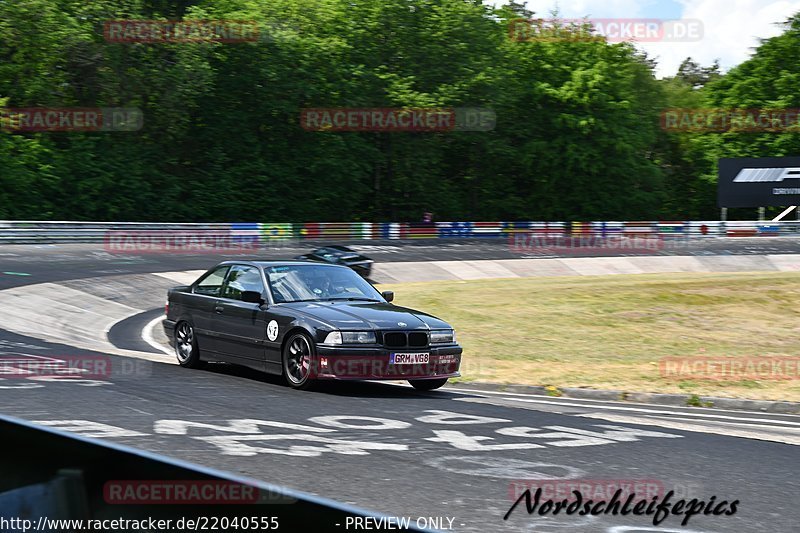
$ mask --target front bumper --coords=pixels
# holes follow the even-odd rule
[[[317,354],[312,361],[311,369],[313,378],[342,380],[353,379],[386,380],[428,379],[459,377],[462,348],[458,345],[451,345],[421,349],[400,348],[396,349],[329,346],[317,346]],[[429,354],[428,363],[402,364],[391,363],[392,355],[397,353],[408,354]]]

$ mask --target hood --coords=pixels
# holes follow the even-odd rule
[[[377,329],[407,330],[420,329],[452,329],[447,323],[435,317],[418,311],[381,302],[351,302],[336,301],[332,302],[303,302],[283,304],[303,314],[342,330]],[[403,322],[406,326],[399,326]]]

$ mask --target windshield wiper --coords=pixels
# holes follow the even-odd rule
[[[326,298],[323,300],[327,301],[340,300],[355,301],[360,300],[358,301],[380,302],[380,300],[363,297],[333,297],[331,298]]]

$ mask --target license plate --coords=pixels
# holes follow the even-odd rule
[[[429,353],[392,353],[390,356],[390,363],[398,365],[403,364],[424,364],[429,363]]]

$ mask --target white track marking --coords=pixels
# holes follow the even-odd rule
[[[327,416],[319,416],[308,418],[309,421],[322,425],[340,429],[378,430],[399,429],[406,429],[412,425],[408,422],[383,418],[370,417],[366,416],[342,415],[329,415]],[[345,420],[352,420],[366,422],[371,422],[371,424],[354,424],[345,422]]]
[[[761,428],[775,430],[783,430],[791,432],[797,432],[800,436],[800,431],[796,428],[772,424],[758,424],[750,423],[744,424],[731,421],[713,420],[700,420],[687,416],[683,417],[679,416],[675,416],[667,417],[655,415],[643,415],[656,420],[667,420],[684,421],[700,423],[717,424],[727,426],[738,426],[741,428]]]
[[[4,378],[0,378],[0,389],[28,389],[41,388],[45,386],[44,384],[27,383],[3,384],[2,383],[7,380]]]
[[[569,465],[561,465],[530,461],[497,456],[451,455],[424,460],[427,465],[444,471],[468,475],[517,480],[522,479],[528,480],[551,479],[575,479],[587,476],[588,472]]]
[[[428,441],[447,444],[457,449],[462,450],[476,452],[482,451],[527,450],[546,447],[544,445],[528,442],[507,443],[495,444],[484,444],[481,442],[490,441],[496,441],[491,437],[479,435],[468,435],[460,431],[444,430],[434,430],[435,437],[428,437],[424,439]]]
[[[504,396],[508,397],[529,398],[535,395],[528,393],[516,393],[512,392],[464,389],[453,387],[448,387],[441,389],[444,391],[474,395]],[[578,398],[553,398],[551,399],[541,400],[547,403],[558,404],[562,401],[585,402],[592,404],[621,403],[613,400],[602,400]],[[764,415],[764,412],[744,410],[736,410],[715,408],[691,407],[691,412],[700,411],[709,411],[715,413],[724,412],[746,414]],[[625,401],[624,405],[652,407],[653,404]],[[800,415],[796,415],[783,413],[769,413],[777,416],[792,417],[800,419]],[[687,406],[670,406],[676,409],[687,409]],[[580,405],[586,407],[591,405]],[[659,407],[665,407],[660,404]]]
[[[154,276],[158,276],[175,282],[179,284],[188,285],[192,283],[204,273],[207,271],[203,270],[192,270],[190,271],[165,272],[153,273]]]
[[[463,414],[440,410],[427,410],[425,412],[431,414],[414,418],[418,421],[430,424],[456,425],[460,426],[470,424],[478,424],[503,423],[510,422],[510,420],[501,418],[494,418],[468,414]]]
[[[160,315],[152,320],[142,329],[141,334],[142,340],[152,347],[168,355],[173,355],[173,352],[154,340],[152,333],[154,329],[165,317],[165,315]]]
[[[315,433],[332,433],[336,430],[275,421],[252,419],[237,419],[227,420],[227,426],[212,423],[165,419],[154,422],[154,432],[159,434],[180,435],[187,435],[190,429],[195,429],[209,431],[217,431],[247,434],[259,434],[261,426],[272,427]]]
[[[80,290],[52,283],[33,285],[13,288],[0,291],[0,308],[5,311],[3,328],[15,333],[49,341],[59,342],[80,347],[90,344],[92,349],[103,351],[114,348],[106,339],[104,332],[121,319],[141,311],[132,307],[105,299]]]
[[[4,330],[49,342],[56,342],[83,349],[159,362],[168,362],[160,350],[158,354],[117,348],[107,340],[107,332],[118,322],[143,311],[139,309],[112,301],[80,290],[54,283],[44,283],[35,285],[11,288],[0,291],[0,311],[5,313]],[[34,349],[47,349],[39,347]]]
[[[698,531],[695,529],[665,529],[662,527],[636,526],[614,526],[608,530],[608,533],[640,533],[643,531],[659,531],[662,533],[712,533],[709,531]]]
[[[544,426],[544,428],[535,428],[523,426],[502,428],[495,431],[499,434],[523,438],[562,439],[568,439],[554,442],[547,442],[550,446],[564,447],[586,446],[608,444],[616,442],[632,442],[639,441],[641,437],[670,438],[683,438],[679,435],[658,432],[604,425],[596,426],[602,428],[606,431],[601,432],[561,426]],[[540,433],[542,429],[553,430],[547,433]]]
[[[765,433],[749,431],[744,427],[739,429],[714,426],[704,426],[700,420],[695,423],[680,422],[646,417],[627,416],[608,413],[588,413],[586,414],[572,415],[585,418],[598,419],[619,423],[655,426],[672,429],[694,432],[713,434],[724,436],[739,437],[757,440],[777,442],[800,446],[800,435],[796,437],[772,433]]]
[[[205,441],[218,447],[223,455],[240,456],[254,456],[260,454],[271,454],[306,457],[317,457],[326,452],[347,455],[370,455],[371,450],[386,451],[408,451],[408,445],[391,443],[355,441],[339,439],[313,434],[299,434],[244,435],[192,437],[197,440]],[[275,447],[251,446],[245,442],[276,442]],[[298,441],[307,443],[289,445],[285,441]]]
[[[800,426],[800,422],[795,422],[789,421],[758,418],[749,418],[721,415],[701,413],[688,413],[684,411],[676,411],[653,409],[647,409],[623,406],[601,405],[585,405],[577,403],[563,402],[557,402],[543,399],[541,400],[529,398],[515,398],[508,397],[499,399],[510,401],[555,405],[567,407],[579,407],[595,409],[614,410],[644,413],[659,414],[671,414],[684,415],[689,414],[693,417],[716,419],[725,419],[742,422],[748,421],[755,422],[766,422],[776,424],[795,426]],[[476,401],[473,399],[465,398],[460,401]]]
[[[61,430],[79,434],[88,437],[101,438],[146,436],[147,434],[115,426],[87,420],[34,420],[32,423],[56,428]]]

